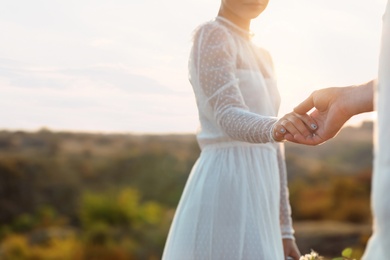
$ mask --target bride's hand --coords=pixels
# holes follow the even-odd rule
[[[289,259],[286,257],[289,257],[294,260],[299,260],[299,259],[301,255],[297,246],[294,239],[283,239],[283,246],[285,259]]]
[[[287,139],[290,141],[305,139],[313,135],[313,132],[317,129],[317,125],[315,121],[307,114],[302,115],[292,112],[287,114],[278,120],[275,124],[273,130],[273,137],[275,141],[279,142]]]

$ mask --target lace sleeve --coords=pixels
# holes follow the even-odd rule
[[[287,173],[285,161],[284,150],[284,145],[280,143],[277,150],[277,154],[279,167],[280,179],[280,223],[282,235],[283,238],[287,238],[294,239],[294,230],[292,226],[291,207],[289,201],[289,194],[287,177]]]
[[[202,93],[202,97],[203,105],[208,106],[210,113],[207,113],[211,120],[215,121],[222,131],[230,137],[236,140],[254,143],[258,143],[273,142],[272,129],[277,119],[269,116],[264,116],[250,112],[244,101],[239,88],[239,81],[236,76],[236,59],[237,49],[234,42],[227,31],[219,26],[207,26],[199,30],[195,37],[191,56],[192,62],[192,68],[190,71],[191,82],[196,82],[198,91]]]

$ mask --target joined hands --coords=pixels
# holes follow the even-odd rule
[[[273,134],[275,141],[280,141],[287,140],[291,142],[309,145],[318,145],[334,137],[340,130],[345,123],[353,116],[361,113],[373,111],[373,95],[376,82],[373,80],[358,86],[338,87],[326,88],[314,91],[310,96],[296,107],[293,112],[287,114],[277,121],[273,130]]]

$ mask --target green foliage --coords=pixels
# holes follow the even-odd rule
[[[370,211],[370,182],[361,181],[358,174],[356,179],[349,176],[337,175],[326,172],[318,176],[320,180],[311,182],[308,186],[306,181],[299,179],[294,179],[289,182],[290,192],[290,198],[294,216],[296,220],[328,220],[343,221],[357,223],[369,223],[371,214]]]
[[[85,229],[84,239],[87,245],[104,246],[111,244],[112,240],[112,232],[110,226],[103,222],[98,222],[96,223],[90,224],[90,226],[89,227]]]
[[[31,244],[25,236],[17,235],[11,235],[4,240],[2,244],[2,250],[0,256],[2,260],[65,260],[74,259],[75,253],[78,249],[77,242],[74,237],[70,237],[65,239],[52,239],[46,244]]]
[[[35,219],[34,231],[30,230],[25,236],[15,235],[8,231],[2,242],[0,253],[0,259],[16,259],[20,260],[45,259],[120,259],[159,259],[161,254],[170,222],[165,213],[166,209],[156,202],[141,201],[141,196],[137,190],[130,188],[102,193],[86,192],[82,197],[80,212],[81,228],[81,236],[76,237],[72,231],[64,232],[69,228],[59,223],[56,212],[51,207],[44,207],[37,211],[34,217],[22,215],[17,219],[16,223],[29,224],[31,219]],[[13,228],[21,226],[19,224]],[[56,229],[52,227],[62,227]]]
[[[110,194],[98,194],[88,193],[83,196],[80,213],[80,218],[83,226],[87,227],[97,222],[101,222],[116,226],[121,225],[129,225],[132,221],[136,219],[137,209],[139,201],[138,195],[137,191],[132,190],[128,190],[117,196]]]
[[[24,213],[16,218],[13,223],[13,229],[18,232],[26,232],[32,230],[32,229],[35,225],[36,224],[34,219],[30,214]]]
[[[157,202],[147,202],[141,203],[139,193],[137,190],[130,188],[125,188],[119,192],[113,193],[113,192],[101,194],[102,193],[97,193],[87,192],[83,197],[80,212],[80,218],[83,226],[88,227],[97,223],[105,223],[111,226],[126,227],[130,226],[137,227],[142,224],[147,225],[156,225],[160,224],[163,214],[163,209]]]
[[[345,257],[350,258],[352,256],[352,252],[353,252],[352,248],[347,248],[342,251],[342,256]]]
[[[11,236],[13,237],[8,237],[8,238],[2,245],[2,249],[1,258],[5,260],[21,260],[28,259],[28,246],[27,242],[25,238],[21,236]]]
[[[169,226],[169,222],[165,221],[164,209],[160,204],[150,201],[143,202],[138,191],[131,188],[126,188],[119,191],[106,193],[102,194],[89,192],[84,195],[81,205],[80,216],[81,222],[84,230],[86,230],[84,237],[87,245],[101,246],[112,246],[119,243],[119,244],[127,238],[132,238],[128,252],[143,259],[148,257],[152,254],[158,256],[161,252]]]
[[[342,251],[341,256],[342,257],[338,257],[331,259],[334,260],[355,260],[351,257],[353,257],[353,249],[351,248],[346,248]]]

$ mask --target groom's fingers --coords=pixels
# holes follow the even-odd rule
[[[301,115],[297,113],[296,112],[296,116],[300,118],[300,120],[302,120],[307,127],[307,129],[310,129],[311,131],[310,133],[317,130],[318,128],[318,126],[316,122],[311,116],[312,115],[305,114]]]
[[[320,136],[316,134],[314,134],[305,137],[300,135],[296,135],[294,136],[290,134],[286,134],[284,137],[287,141],[301,144],[308,145],[318,145],[324,143],[325,140]]]
[[[294,112],[301,115],[305,114],[311,110],[311,109],[314,108],[313,92],[307,99],[302,102],[297,106],[294,108]]]

